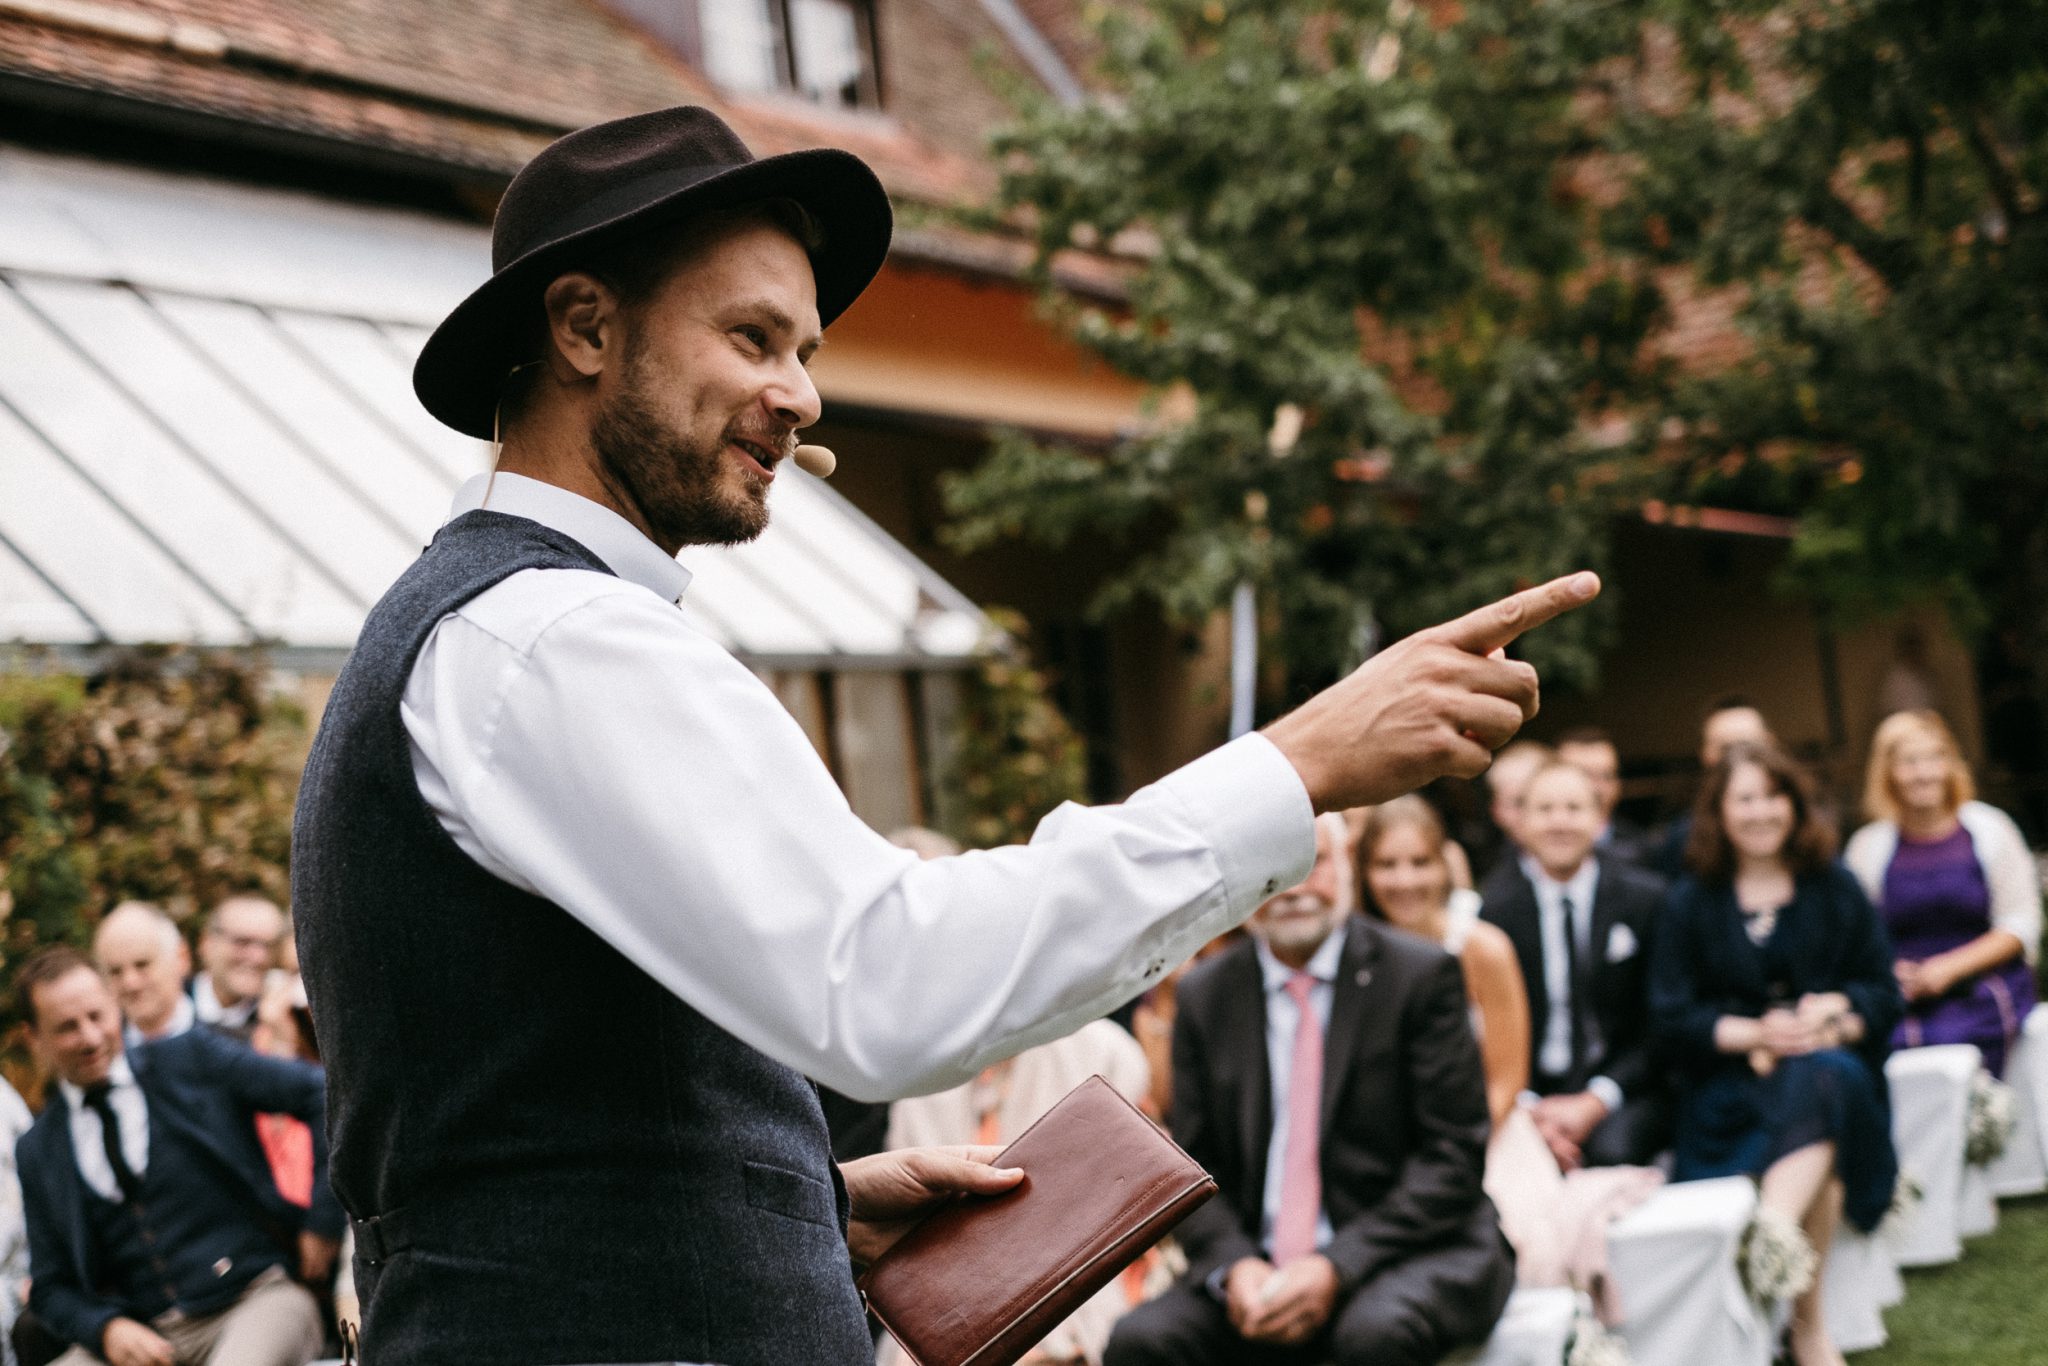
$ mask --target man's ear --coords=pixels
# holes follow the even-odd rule
[[[617,299],[608,285],[594,276],[577,270],[558,277],[544,291],[543,302],[549,344],[545,353],[551,370],[563,382],[594,379],[619,347],[620,312]]]

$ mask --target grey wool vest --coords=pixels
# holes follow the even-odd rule
[[[447,835],[418,792],[399,703],[415,658],[440,618],[520,569],[610,570],[577,542],[527,519],[474,511],[451,522],[373,610],[333,692],[305,770],[294,830],[292,899],[304,972],[327,1069],[332,1184],[356,1223],[365,1362],[380,1366],[548,1366],[555,1363],[710,1362],[728,1366],[839,1366],[873,1359],[844,1244],[845,1203],[813,1085],[705,1020],[560,907],[511,887],[476,864]],[[681,911],[693,889],[671,889]]]

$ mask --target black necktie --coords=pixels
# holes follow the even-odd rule
[[[1589,982],[1583,968],[1576,912],[1570,895],[1560,896],[1568,980],[1571,1060],[1569,1076],[1579,1082],[1589,1062],[1588,1051],[1591,1031],[1588,1026]]]
[[[128,1164],[121,1139],[120,1123],[110,1102],[111,1083],[101,1083],[84,1091],[85,1102],[101,1119],[103,1144],[118,1185],[127,1201],[138,1199],[142,1181]]]

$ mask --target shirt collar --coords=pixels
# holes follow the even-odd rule
[[[108,1082],[113,1089],[122,1089],[136,1085],[132,1068],[124,1051],[115,1058],[109,1069]],[[65,1079],[59,1078],[59,1088],[73,1112],[79,1112],[85,1108],[84,1089]]]
[[[1562,883],[1556,882],[1538,865],[1531,869],[1532,882],[1547,904],[1554,904],[1559,895],[1570,896],[1575,907],[1582,909],[1589,906],[1596,892],[1599,869],[1597,857],[1589,856],[1571,878]]]
[[[253,1017],[257,1004],[256,998],[250,998],[231,1006],[222,1003],[211,985],[210,974],[201,972],[193,978],[192,998],[196,1019],[210,1024],[227,1023],[235,1025],[243,1024]]]
[[[1335,980],[1341,960],[1347,931],[1348,916],[1341,920],[1318,948],[1303,969],[1320,984],[1329,984]],[[1282,989],[1296,970],[1281,962],[1272,954],[1263,940],[1254,935],[1253,939],[1261,973],[1264,989],[1269,993]]]
[[[670,602],[679,599],[691,580],[691,573],[618,513],[578,494],[546,482],[508,472],[470,477],[455,493],[448,520],[480,508],[532,520],[568,536],[598,556],[619,577],[649,589]]]

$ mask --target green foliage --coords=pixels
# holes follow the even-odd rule
[[[950,492],[963,546],[1006,535],[1117,537],[1131,557],[1096,607],[1150,597],[1181,619],[1216,610],[1239,579],[1255,581],[1298,682],[1346,665],[1368,610],[1394,635],[1562,567],[1603,564],[1612,513],[1650,494],[1797,515],[1791,582],[1838,615],[1936,598],[1964,624],[1989,624],[2048,671],[2048,137],[2048,2],[1948,6],[1915,0],[1658,0],[1636,7],[1599,0],[1125,0],[1101,13],[1105,96],[1078,110],[1039,103],[999,140],[1002,210],[1031,222],[1046,276],[1053,252],[1073,246],[1127,250],[1134,261],[1128,314],[1054,302],[1085,343],[1165,397],[1157,425],[1105,452],[1062,450],[1014,436]],[[1586,679],[1603,623],[1596,611],[1536,634],[1528,650],[1554,674]],[[1276,456],[1267,435],[1284,404],[1307,416],[1298,444]],[[1729,348],[1702,354],[1718,301],[1735,313]],[[1672,303],[1672,282],[1709,305]]]
[[[1063,801],[1087,801],[1085,745],[1052,700],[1046,675],[1032,666],[1023,651],[1025,624],[1014,614],[998,608],[988,614],[1009,640],[986,652],[965,681],[945,782],[950,790],[955,833],[968,848],[988,848],[1025,841],[1041,819]]]
[[[948,493],[963,547],[1018,533],[1055,545],[1080,534],[1116,537],[1131,557],[1094,607],[1106,613],[1144,597],[1184,622],[1220,608],[1240,579],[1259,585],[1277,649],[1298,685],[1349,666],[1368,623],[1396,636],[1560,570],[1605,564],[1611,510],[1641,495],[1647,442],[1631,424],[1602,421],[1655,393],[1666,377],[1643,346],[1665,311],[1654,277],[1600,247],[1604,210],[1572,177],[1598,143],[1600,110],[1583,98],[1589,73],[1633,41],[1628,7],[1582,0],[1468,0],[1457,23],[1439,26],[1403,0],[1150,1],[1101,16],[1109,97],[1072,110],[1043,101],[998,139],[1002,208],[1033,222],[1042,270],[1062,248],[1136,242],[1128,314],[1056,302],[1081,339],[1119,369],[1155,387],[1173,416],[1101,453],[1064,449],[1012,435]],[[1527,649],[1555,675],[1588,680],[1611,604],[1536,634]],[[1300,412],[1299,440],[1275,439],[1276,413]]]
[[[181,919],[232,893],[253,890],[286,902],[290,822],[305,718],[264,695],[260,669],[233,660],[154,653],[131,657],[91,681],[68,676],[0,675],[0,909],[6,913],[4,956],[9,963],[42,942],[83,942],[100,913],[125,898],[155,901]]]
[[[1743,363],[1685,386],[1676,398],[1686,473],[1701,496],[1802,513],[1795,572],[1808,590],[1846,611],[1935,596],[1969,622],[1995,622],[2026,643],[2038,669],[2048,656],[2048,461],[2048,3],[1934,5],[1898,0],[1802,5],[1664,0],[1647,8],[1662,25],[1653,59],[1668,88],[1719,94],[1716,102],[1643,99],[1617,121],[1617,141],[1641,167],[1629,207],[1654,251],[1740,290],[1750,351]]]

